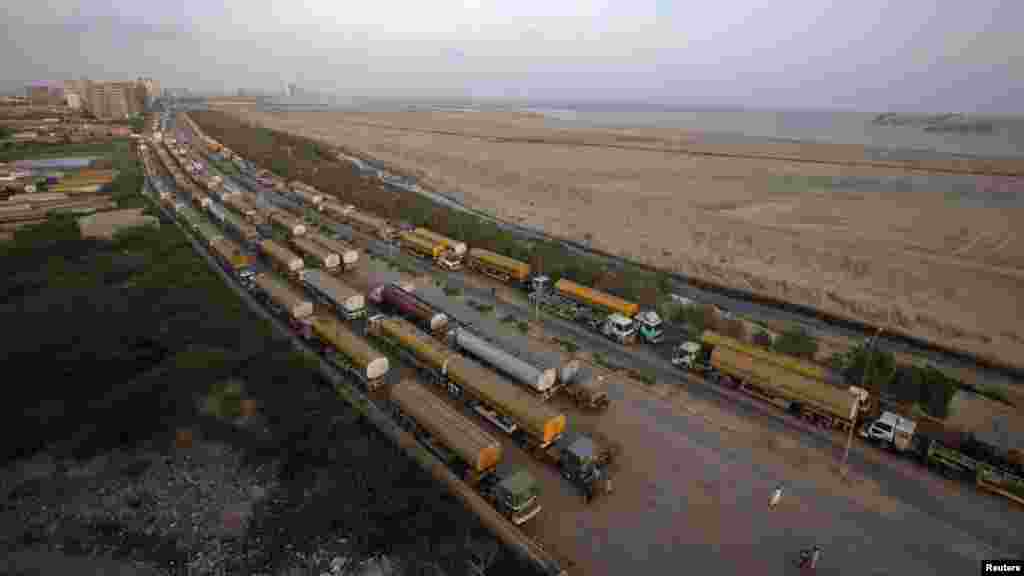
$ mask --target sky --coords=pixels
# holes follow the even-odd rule
[[[280,91],[286,82],[347,97],[515,99],[636,101],[675,106],[831,109],[1024,114],[1024,0],[728,0],[710,1],[636,0],[577,2],[550,0],[463,1],[211,0],[142,3],[135,0],[20,0],[0,5],[0,90],[9,91],[34,81],[77,78],[116,79],[153,76],[165,87],[234,92],[238,87]]]

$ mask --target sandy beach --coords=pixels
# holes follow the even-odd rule
[[[699,134],[667,129],[555,128],[538,115],[510,113],[388,112],[261,112],[247,106],[223,106],[246,121],[325,141],[419,179],[421,184],[455,196],[475,208],[647,264],[901,330],[931,341],[1021,367],[1024,354],[1024,329],[1020,328],[1024,287],[1024,242],[1014,225],[1024,214],[1022,177],[967,175],[967,171],[1024,175],[1024,160],[964,158],[873,164],[860,146],[751,141],[732,144],[703,142]]]

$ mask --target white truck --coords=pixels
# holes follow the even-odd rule
[[[861,437],[868,439],[900,452],[904,452],[911,448],[917,422],[890,412],[883,412],[879,418],[862,429],[860,433]]]

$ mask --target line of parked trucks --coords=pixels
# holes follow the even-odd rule
[[[671,362],[679,367],[701,373],[717,382],[739,388],[750,395],[775,403],[817,424],[846,431],[856,426],[862,438],[897,452],[916,455],[920,460],[945,473],[969,478],[982,488],[1024,504],[1024,458],[1018,450],[997,454],[945,427],[941,420],[927,417],[912,418],[894,408],[885,411],[877,399],[861,388],[843,385],[841,376],[826,368],[738,341],[711,331],[704,331],[698,339],[680,344]]]
[[[922,425],[892,412],[881,412],[877,400],[860,387],[843,385],[840,375],[817,365],[743,343],[707,331],[696,340],[680,343],[672,357],[673,365],[707,375],[716,381],[735,386],[751,395],[776,404],[822,426],[844,430],[861,425],[861,435],[900,451],[913,451],[932,464],[949,471],[972,473],[980,486],[1024,502],[1024,471],[1019,453],[989,459],[998,463],[978,464],[980,460],[967,456],[941,425]],[[636,303],[563,279],[553,283],[547,276],[533,274],[529,264],[497,253],[467,245],[423,228],[404,230],[379,217],[333,201],[303,184],[304,194],[293,195],[313,208],[358,230],[398,245],[413,255],[431,260],[446,271],[465,267],[509,284],[526,288],[531,302],[558,316],[581,323],[620,343],[629,343],[640,340],[651,344],[663,341],[663,320],[654,311],[641,311]]]
[[[564,475],[590,492],[603,469],[602,453],[590,438],[562,439],[566,418],[561,414],[550,420],[553,411],[509,382],[501,380],[492,372],[453,352],[441,366],[427,364],[415,353],[441,343],[431,337],[429,342],[395,336],[398,332],[381,332],[370,329],[382,342],[398,348],[422,370],[426,369],[439,383],[443,380],[446,390],[468,400],[473,410],[527,446],[537,449],[535,455],[558,466]],[[387,358],[331,315],[314,313],[312,301],[292,285],[265,273],[251,276],[250,289],[335,364],[357,378],[368,391],[379,389],[389,369]],[[306,269],[301,258],[270,239],[258,243],[262,253],[295,284],[307,288],[317,301],[327,304],[347,321],[365,316],[365,300],[340,280],[319,270]],[[517,524],[527,521],[539,511],[536,483],[526,471],[501,468],[482,470],[476,465],[474,474],[467,478],[500,511]],[[466,450],[454,444],[452,438],[436,437],[438,428],[423,420],[429,417],[420,412],[416,432],[429,448],[439,452],[451,464],[451,454],[464,455],[456,462],[467,463]],[[207,225],[194,228],[209,246],[227,239]],[[405,323],[407,328],[416,329],[406,320],[392,317],[390,325]],[[427,443],[422,430],[434,430],[433,440]],[[522,375],[528,374],[521,363],[513,367]],[[401,287],[389,285],[388,289],[411,293]],[[378,315],[370,326],[376,326],[384,318]],[[463,330],[462,341],[467,342],[470,335]],[[550,378],[540,377],[542,387]],[[390,399],[392,406],[399,406],[398,400]],[[438,451],[438,442],[446,450]],[[439,414],[440,420],[451,419]]]

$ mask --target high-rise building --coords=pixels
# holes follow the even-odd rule
[[[62,105],[64,99],[63,88],[51,83],[41,82],[27,86],[26,90],[30,103],[34,105],[45,106],[55,106]]]
[[[121,119],[144,111],[146,103],[146,88],[141,84],[134,81],[118,81],[114,82],[90,82],[87,90],[85,99],[90,112],[99,119]]]

